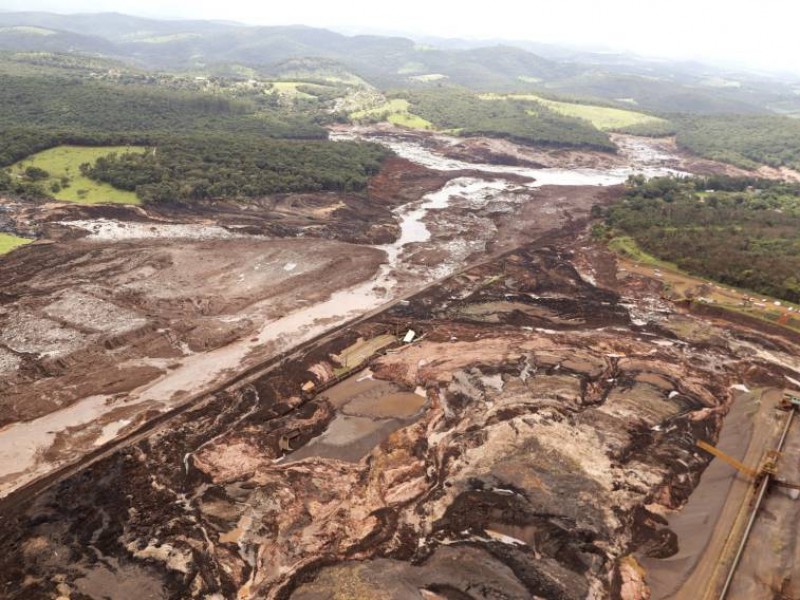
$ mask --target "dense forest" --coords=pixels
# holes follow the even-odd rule
[[[173,132],[186,130],[240,132],[256,133],[271,137],[294,138],[325,138],[325,131],[305,116],[288,114],[271,106],[270,97],[264,96],[260,105],[252,100],[236,100],[220,95],[169,90],[154,86],[136,85],[115,85],[78,78],[22,77],[10,75],[0,75],[0,130],[24,128],[43,128],[58,131],[95,132]]]
[[[687,179],[657,178],[647,181],[642,176],[630,179],[625,199],[605,212],[608,235],[624,235],[632,237],[643,250],[688,272],[710,278],[728,285],[745,288],[794,302],[800,302],[800,185],[763,180],[720,177]]]
[[[727,162],[746,168],[756,168],[761,164],[777,167],[786,166],[800,170],[800,120],[776,115],[706,115],[704,116],[684,116],[673,119],[677,129],[677,140],[680,145],[693,152],[710,158]]]
[[[463,135],[485,135],[505,138],[522,143],[613,151],[617,149],[605,133],[599,131],[586,121],[561,115],[539,104],[534,110],[529,103],[510,100],[485,101],[470,91],[453,87],[443,87],[434,89],[408,92],[399,95],[409,100],[411,112],[433,123],[437,128],[457,130]]]
[[[306,114],[292,114],[269,105],[269,98],[265,98],[262,104],[233,99],[218,95],[162,89],[154,86],[130,85],[116,85],[94,82],[79,78],[0,75],[0,166],[6,166],[34,152],[60,144],[96,145],[119,144],[154,144],[178,134],[201,133],[243,133],[273,138],[324,139],[328,134]]]
[[[148,85],[97,82],[85,77],[54,77],[0,74],[0,167],[10,165],[38,151],[64,144],[87,146],[118,145],[141,145],[157,149],[148,153],[111,156],[83,168],[86,175],[125,190],[135,191],[143,201],[186,200],[226,197],[244,198],[279,192],[364,189],[369,176],[378,170],[386,151],[375,145],[360,143],[336,143],[327,141],[327,131],[317,123],[324,115],[281,105],[272,94],[254,93],[240,100],[226,95]],[[0,191],[24,197],[45,197],[50,194],[31,172],[19,177],[0,170]]]
[[[263,140],[250,136],[216,136],[176,138],[144,153],[111,154],[81,168],[85,175],[124,190],[135,191],[144,202],[188,201],[223,198],[251,198],[279,192],[326,191],[357,191],[365,188],[369,177],[377,172],[388,151],[376,144],[347,142]]]

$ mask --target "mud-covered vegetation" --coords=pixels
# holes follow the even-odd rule
[[[519,143],[613,151],[615,147],[606,134],[593,127],[589,122],[560,114],[542,105],[532,109],[529,103],[508,99],[493,101],[486,101],[470,91],[453,87],[410,92],[406,94],[412,112],[431,122],[438,128],[455,130],[464,135],[483,135],[506,138]]]
[[[99,158],[94,164],[84,164],[81,170],[85,175],[124,190],[135,191],[141,200],[149,202],[222,198],[251,198],[273,193],[311,191],[357,191],[365,188],[371,175],[377,173],[387,152],[381,145],[349,142],[308,141],[304,142],[274,140],[267,143],[255,137],[216,136],[176,139],[159,146],[155,151],[114,154]]]
[[[607,211],[606,225],[611,228],[610,235],[619,234],[631,237],[645,252],[672,263],[689,272],[714,279],[725,284],[749,289],[794,302],[800,302],[800,186],[757,179],[720,177],[687,179],[657,178],[648,181],[641,177],[633,177],[630,182],[625,200]]]

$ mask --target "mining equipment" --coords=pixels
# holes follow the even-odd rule
[[[710,444],[702,440],[697,440],[696,445],[702,449],[732,466],[751,480],[755,489],[755,495],[750,508],[750,516],[719,596],[719,600],[725,600],[745,548],[750,533],[756,520],[762,502],[769,488],[773,485],[788,488],[795,490],[800,490],[800,484],[787,482],[783,479],[778,478],[778,465],[783,447],[795,414],[800,410],[800,393],[785,391],[778,408],[788,413],[786,417],[780,438],[776,449],[768,450],[757,468],[750,467],[746,465]]]

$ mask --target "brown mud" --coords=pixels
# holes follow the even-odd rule
[[[772,386],[798,375],[798,340],[762,328],[758,321],[695,312],[667,300],[659,281],[619,271],[613,255],[588,241],[586,227],[592,204],[614,202],[620,189],[595,185],[530,186],[530,177],[490,169],[491,165],[615,168],[637,153],[651,166],[662,160],[646,141],[630,140],[621,155],[537,153],[504,143],[472,140],[448,151],[440,136],[408,135],[446,157],[488,161],[469,169],[435,170],[391,158],[366,195],[324,194],[270,197],[245,208],[232,203],[152,209],[7,203],[4,225],[55,240],[12,253],[0,262],[0,323],[0,411],[8,451],[21,453],[5,467],[35,457],[36,465],[24,477],[52,476],[0,499],[0,597],[8,599],[134,597],[217,600],[232,598],[392,598],[649,598],[647,565],[680,554],[687,528],[668,517],[686,505],[710,462],[694,441],[717,441],[738,386]],[[786,539],[780,549],[784,590],[790,590],[795,547]],[[742,590],[773,573],[761,562],[748,566]],[[460,190],[422,210],[414,204],[456,182]],[[363,312],[385,306],[343,328],[351,302]],[[0,481],[9,490],[20,488],[22,475],[8,471]],[[775,506],[784,529],[793,515],[791,506]],[[48,437],[44,451],[29,451],[34,434]],[[87,455],[96,459],[81,468],[56,470]],[[399,342],[410,327],[417,337],[410,345]],[[409,244],[390,247],[408,233]],[[215,364],[232,365],[209,376]]]
[[[751,385],[754,364],[780,378],[785,371],[744,351],[752,333],[733,325],[723,328],[676,311],[637,279],[618,280],[613,289],[595,287],[579,275],[572,262],[596,273],[607,272],[607,254],[576,237],[582,226],[576,223],[560,234],[461,273],[306,352],[265,377],[211,397],[176,418],[169,427],[105,459],[39,495],[34,502],[4,514],[0,533],[2,593],[7,598],[43,598],[67,591],[70,598],[94,597],[128,572],[161,598],[325,598],[336,588],[354,598],[584,597],[645,597],[646,584],[634,554],[666,558],[680,545],[662,515],[685,504],[709,461],[693,444],[697,438],[715,441],[732,398],[732,383]],[[405,330],[409,325],[424,336],[421,341],[385,351],[371,362],[372,380],[363,371],[306,401],[299,392],[304,381],[328,379],[333,359],[359,339]],[[292,449],[337,448],[351,448],[351,453],[314,452],[281,460],[283,440],[289,438]],[[403,404],[419,388],[426,390],[415,414]],[[386,419],[408,419],[392,432],[382,428]],[[361,425],[336,428],[345,417]]]

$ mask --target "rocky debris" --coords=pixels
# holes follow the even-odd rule
[[[621,600],[650,600],[651,595],[645,581],[645,572],[633,557],[629,556],[623,559],[620,563],[619,572],[621,583],[620,596]]]
[[[264,324],[278,323],[287,310],[372,276],[385,252],[319,238],[374,244],[392,242],[400,230],[391,209],[457,177],[482,178],[481,194],[464,193],[426,214],[427,240],[402,248],[409,282],[443,265],[449,271],[488,252],[511,252],[462,272],[334,336],[323,337],[284,357],[261,376],[199,399],[148,434],[34,496],[24,491],[0,503],[0,595],[12,599],[69,597],[170,598],[324,598],[338,592],[349,598],[649,598],[645,574],[632,555],[660,558],[674,555],[680,544],[663,515],[684,505],[708,462],[694,441],[715,440],[731,401],[732,384],[781,381],[797,368],[798,343],[749,321],[720,325],[721,314],[699,314],[665,301],[661,283],[639,277],[618,278],[613,258],[582,235],[592,203],[613,201],[619,189],[564,185],[522,190],[531,180],[501,169],[432,171],[392,158],[366,195],[330,194],[284,195],[262,199],[245,208],[226,202],[160,208],[16,206],[3,219],[18,228],[28,216],[60,244],[31,246],[0,263],[0,275],[7,284],[0,298],[0,369],[13,374],[0,380],[4,429],[27,440],[29,429],[12,421],[41,415],[102,389],[83,410],[102,405],[107,420],[81,421],[63,431],[44,430],[54,443],[35,460],[80,456],[159,413],[156,401],[135,416],[126,390],[169,373],[181,359],[214,349],[214,360]],[[102,219],[135,221],[137,232],[177,223],[227,238],[171,244],[159,239],[95,242],[61,222]],[[514,146],[408,133],[410,140],[439,152],[515,164],[596,160],[593,156],[534,156]],[[371,358],[370,370],[340,382],[343,352],[358,342],[411,328],[419,335],[415,341]],[[648,167],[666,161],[647,144],[624,150]],[[374,377],[368,385],[354,386],[355,377]]]

